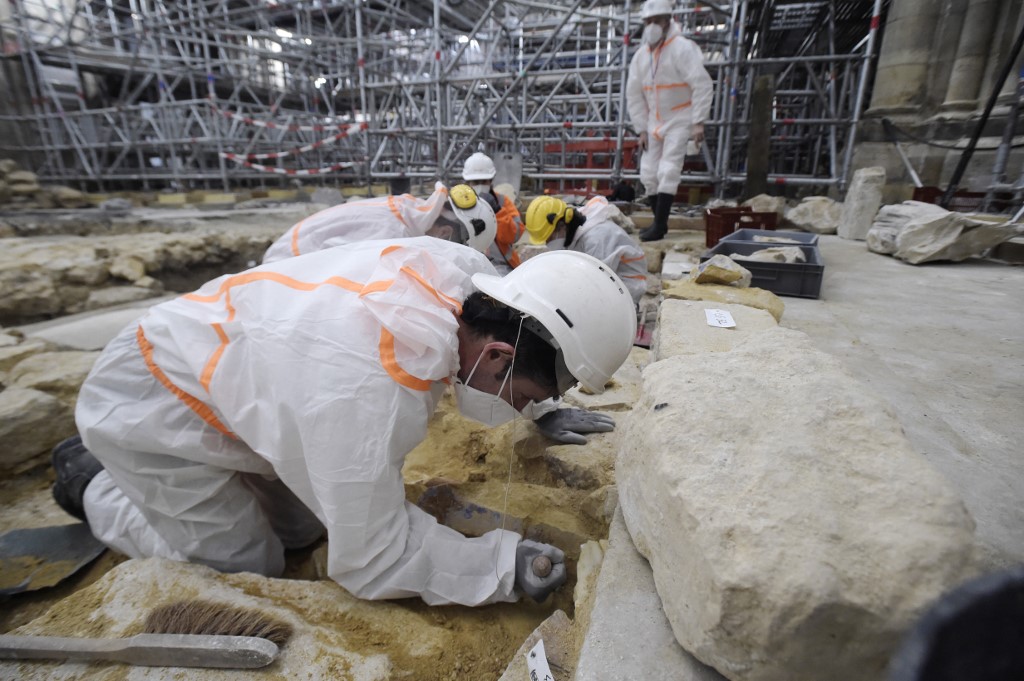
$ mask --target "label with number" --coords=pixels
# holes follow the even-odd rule
[[[707,325],[714,327],[727,328],[735,328],[736,324],[731,314],[727,310],[713,309],[705,309]]]
[[[526,654],[526,658],[530,676],[530,681],[554,681],[547,660],[543,640],[539,640],[535,646]]]

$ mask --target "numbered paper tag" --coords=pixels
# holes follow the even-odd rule
[[[715,309],[705,309],[707,325],[714,327],[727,328],[733,328],[737,325],[729,312],[725,310]]]
[[[527,663],[530,675],[530,681],[554,681],[546,657],[543,640],[539,640],[535,646],[526,654]]]

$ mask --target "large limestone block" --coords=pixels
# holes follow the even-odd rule
[[[882,203],[882,191],[886,178],[885,168],[879,166],[856,170],[841,209],[837,232],[840,237],[853,240],[865,240],[872,223]]]
[[[990,248],[1024,233],[1024,224],[998,224],[972,219],[959,213],[949,213],[943,216],[915,220],[906,225],[896,236],[894,257],[916,264],[933,261],[959,261],[979,256]]]
[[[40,391],[21,387],[8,387],[0,392],[0,470],[11,470],[39,455],[47,452],[60,441],[74,433],[75,428],[71,410],[55,397]]]
[[[819,196],[805,197],[797,206],[787,211],[784,223],[799,230],[820,234],[836,234],[838,227],[841,207],[839,203],[827,197]]]
[[[764,310],[770,313],[777,322],[781,320],[784,310],[784,303],[778,296],[771,292],[760,288],[739,288],[712,284],[702,285],[686,280],[667,283],[662,295],[667,299],[698,300],[741,305]]]
[[[766,311],[735,304],[714,302],[666,299],[661,305],[658,326],[655,333],[651,351],[654,361],[678,355],[688,355],[712,352],[727,352],[740,342],[749,336],[758,334],[777,325],[775,318]],[[736,323],[736,328],[711,327],[707,323],[705,309],[721,309],[729,312]]]
[[[973,522],[951,485],[910,447],[890,408],[800,332],[779,328],[755,335],[729,352],[676,356],[646,368],[644,394],[624,432],[616,467],[621,506],[636,547],[652,564],[657,589],[677,639],[690,652],[734,681],[859,681],[883,678],[887,661],[905,631],[935,598],[973,574]]]
[[[87,351],[63,351],[59,352],[45,352],[33,355],[15,365],[10,372],[10,379],[14,385],[46,392],[58,398],[63,403],[73,408],[80,388],[100,353]]]
[[[896,252],[896,237],[910,222],[923,218],[929,219],[947,215],[948,211],[934,204],[916,201],[905,201],[901,203],[882,206],[878,212],[870,228],[866,238],[868,249],[875,253],[891,255]]]

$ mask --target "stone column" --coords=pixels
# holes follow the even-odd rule
[[[999,16],[1000,25],[1005,26],[1006,35],[995,63],[989,70],[992,74],[996,74],[1013,45],[1017,36],[1024,25],[1024,4],[1018,0],[1004,0],[1004,10]],[[1003,105],[1008,105],[1016,95],[1017,81],[1024,65],[1024,50],[1022,50],[1014,67],[1008,75],[1000,92],[998,104]]]
[[[984,98],[980,90],[992,48],[996,25],[1002,0],[970,0],[956,50],[956,55],[942,108],[948,110],[973,110],[977,108],[979,97]]]
[[[945,3],[928,0],[893,0],[889,9],[875,77],[871,105],[872,112],[916,112],[926,103],[928,75],[933,61],[933,41]]]

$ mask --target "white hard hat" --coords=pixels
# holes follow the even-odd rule
[[[453,187],[449,190],[449,202],[456,216],[465,228],[467,234],[464,243],[482,253],[486,253],[494,241],[497,233],[497,224],[495,213],[488,202],[481,200],[473,189],[467,185],[461,184]]]
[[[647,19],[656,16],[671,15],[673,12],[673,3],[669,0],[647,0],[644,4],[641,11],[641,19]]]
[[[629,355],[636,335],[636,312],[630,293],[615,272],[600,260],[581,252],[560,250],[542,253],[529,259],[503,277],[479,273],[472,276],[473,284],[484,293],[536,320],[552,336],[567,369],[581,384],[594,393],[602,393],[607,382]]]
[[[490,180],[494,178],[497,171],[492,159],[482,152],[476,152],[469,157],[464,164],[463,177],[464,181],[481,180]]]

